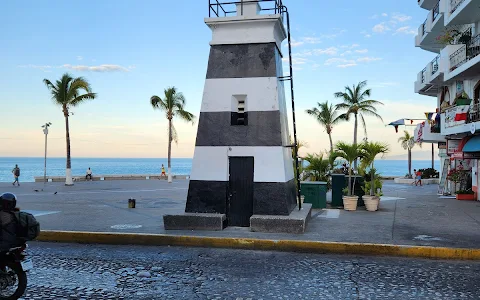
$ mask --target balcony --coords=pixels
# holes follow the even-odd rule
[[[439,54],[417,75],[417,80],[415,83],[415,92],[423,95],[436,97],[439,91],[439,87],[443,84],[445,62]]]
[[[470,132],[470,125],[467,121],[467,117],[469,112],[470,105],[457,105],[452,107],[448,108],[441,114],[440,123],[441,133],[443,136],[452,135],[466,134],[466,133]]]
[[[426,121],[420,124],[418,124],[414,131],[414,137],[415,141],[420,142],[434,143],[441,142],[445,142],[445,137],[441,135],[440,130],[440,119],[438,119],[439,122],[432,121],[432,124]]]
[[[445,26],[459,25],[464,24],[475,23],[480,21],[480,6],[477,0],[447,0],[447,10],[446,15]]]
[[[459,45],[455,45],[447,46],[445,49],[446,52],[451,52],[448,54],[449,60],[448,67],[448,71],[445,75],[444,81],[467,79],[472,76],[477,76],[480,72],[480,34],[477,35],[468,40],[465,44]]]
[[[432,10],[435,6],[437,4],[438,0],[419,0],[417,1],[419,5],[419,6],[423,8],[428,10]]]
[[[428,51],[439,53],[444,46],[437,41],[437,37],[441,34],[444,28],[444,6],[440,4],[445,0],[436,0],[436,3],[430,11],[428,15],[426,20],[420,26],[415,40],[416,46]]]

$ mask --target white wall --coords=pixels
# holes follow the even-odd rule
[[[291,151],[289,148],[279,147],[218,147],[197,146],[195,148],[190,179],[195,180],[224,181],[229,181],[229,172],[228,157],[249,156],[254,156],[254,182],[286,182],[294,178],[293,167],[293,161],[291,157]]]
[[[272,111],[281,110],[279,109],[277,77],[255,77],[253,78],[232,78],[208,79],[205,81],[203,97],[201,107],[201,112],[222,112],[237,111],[236,106],[232,105],[232,95],[247,95],[245,111]]]
[[[242,16],[215,18],[209,18],[205,19],[205,23],[209,26],[212,31],[212,39],[209,45],[239,44],[262,43],[276,43],[278,49],[281,49],[281,43],[286,37],[286,33],[281,21],[280,15],[259,15],[255,16]]]

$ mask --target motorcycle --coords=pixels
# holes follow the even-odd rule
[[[0,300],[18,300],[24,293],[27,286],[27,277],[26,273],[33,268],[33,264],[32,259],[27,257],[26,249],[29,247],[26,243],[21,246],[12,248],[6,251],[0,252]]]

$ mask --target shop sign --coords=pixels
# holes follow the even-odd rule
[[[447,154],[450,155],[455,154],[453,153],[458,152],[458,148],[460,144],[461,140],[447,140],[446,146],[447,150]]]

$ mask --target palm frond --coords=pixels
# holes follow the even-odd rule
[[[364,120],[363,114],[360,114],[360,118],[362,126],[364,130],[365,137],[367,137],[367,131],[365,119]]]
[[[155,109],[159,109],[165,111],[167,110],[167,107],[165,102],[158,96],[155,95],[150,98],[150,102],[151,106]]]
[[[79,104],[85,101],[86,100],[91,100],[96,99],[97,94],[95,93],[86,93],[88,94],[83,94],[79,96],[76,97],[70,101],[69,100],[69,105],[73,106],[77,106]]]

